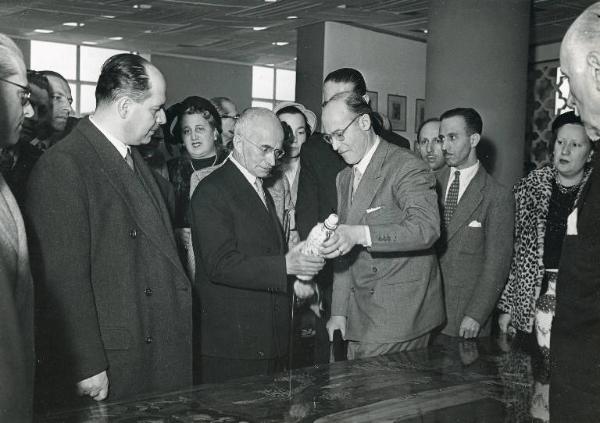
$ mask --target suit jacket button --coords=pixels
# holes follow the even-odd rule
[[[265,355],[265,353],[261,351],[257,351],[259,352],[257,353],[260,358],[263,358]]]
[[[149,344],[153,342],[153,338],[151,336],[147,336],[145,339],[145,343]]]
[[[136,238],[137,236],[137,231],[135,229],[131,229],[129,233],[129,236],[132,238]]]
[[[369,292],[370,292],[371,295],[373,295],[375,291],[372,287]]]
[[[146,288],[145,291],[144,290],[146,296],[151,296],[153,294],[153,290],[150,288]]]
[[[355,288],[354,287],[350,287],[352,288],[350,289],[353,294],[355,292]]]
[[[378,270],[377,267],[373,266],[372,269],[373,273],[377,273]]]
[[[270,248],[266,248],[265,251],[267,253],[271,253],[272,249]]]

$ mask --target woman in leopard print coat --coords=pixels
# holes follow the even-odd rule
[[[531,333],[536,324],[538,342],[541,347],[549,346],[550,327],[554,309],[554,289],[562,240],[566,234],[567,219],[578,200],[582,187],[589,177],[590,171],[587,165],[592,155],[592,146],[584,131],[581,121],[572,111],[558,117],[554,122],[552,127],[555,138],[553,150],[553,164],[533,171],[514,186],[516,210],[514,248],[508,280],[498,305],[501,314],[499,320],[500,329],[504,332],[518,330]],[[539,336],[547,336],[547,341],[541,340]],[[549,353],[546,348],[542,348],[542,353]],[[540,314],[544,310],[546,315]]]

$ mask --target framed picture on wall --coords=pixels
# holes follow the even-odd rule
[[[407,109],[407,97],[393,94],[388,94],[388,108],[387,113],[390,120],[393,131],[406,131]]]
[[[415,133],[417,133],[420,126],[425,119],[425,100],[423,99],[416,99],[415,114]]]
[[[378,93],[374,91],[368,91],[366,92],[370,100],[370,105],[372,110],[376,112],[378,111]]]

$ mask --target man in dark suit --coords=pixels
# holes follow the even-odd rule
[[[179,260],[167,205],[168,186],[152,173],[132,145],[145,144],[164,121],[165,81],[159,70],[141,57],[133,54],[120,54],[108,59],[103,66],[96,90],[97,107],[93,115],[81,121],[69,136],[42,156],[32,172],[27,195],[27,204],[37,295],[37,337],[39,366],[37,376],[42,407],[56,407],[56,401],[73,404],[75,392],[99,401],[108,398],[116,400],[144,392],[172,390],[190,385],[192,381],[192,340],[191,285]]]
[[[593,159],[593,171],[567,223],[567,234],[564,241],[559,269],[556,297],[556,312],[551,331],[550,419],[554,422],[600,422],[600,352],[600,264],[598,260],[600,256],[600,162],[596,150]],[[570,88],[568,103],[581,118],[588,135],[596,146],[600,137],[600,39],[600,2],[592,5],[581,14],[568,30],[561,45],[560,62],[562,72],[569,78]]]
[[[393,145],[380,138],[374,131],[372,125],[371,109],[361,96],[351,92],[335,94],[325,105],[323,111],[323,126],[333,147],[352,168],[346,168],[337,176],[337,187],[340,223],[335,233],[323,246],[322,252],[327,259],[345,256],[335,262],[332,316],[327,325],[331,337],[338,328],[348,341],[348,358],[353,359],[426,347],[432,330],[443,322],[443,298],[437,259],[433,246],[440,234],[435,178],[423,161],[410,151]]]
[[[459,108],[447,111],[441,116],[440,133],[445,160],[448,167],[438,174],[440,185],[439,197],[443,214],[443,230],[438,247],[445,297],[447,321],[441,332],[449,336],[471,338],[490,335],[492,312],[506,282],[512,253],[514,213],[514,200],[511,192],[493,179],[479,163],[476,153],[482,130],[481,116],[473,108]]]
[[[234,129],[233,152],[226,163],[200,182],[194,192],[191,202],[192,239],[196,261],[196,288],[200,305],[199,326],[194,330],[199,338],[200,373],[202,382],[218,382],[233,378],[255,374],[269,374],[283,369],[288,351],[290,316],[290,292],[287,275],[315,275],[323,267],[324,259],[300,254],[302,243],[287,253],[282,231],[271,196],[262,186],[262,179],[269,175],[277,160],[282,157],[283,130],[277,117],[268,109],[250,108],[243,113]]]
[[[0,174],[0,382],[0,422],[31,422],[33,413],[34,352],[33,331],[33,285],[30,270],[26,236],[22,216],[16,201],[4,178]],[[0,148],[10,147],[18,141],[23,119],[32,117],[34,113],[29,101],[29,92],[22,54],[14,42],[4,35],[0,33]]]

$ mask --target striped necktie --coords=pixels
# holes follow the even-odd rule
[[[454,174],[454,179],[452,183],[449,188],[448,193],[446,197],[444,209],[444,223],[447,228],[455,211],[457,207],[458,201],[459,192],[460,176],[460,171],[456,170]]]

